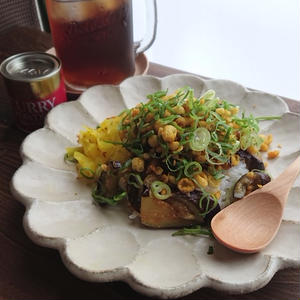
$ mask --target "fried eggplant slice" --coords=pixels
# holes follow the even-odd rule
[[[140,211],[141,221],[144,225],[157,228],[173,228],[205,223],[209,224],[213,216],[220,211],[220,206],[213,198],[209,197],[202,198],[202,191],[194,191],[188,194],[181,193],[179,192],[173,193],[171,197],[165,200],[160,200],[150,196],[141,198],[141,207]]]
[[[243,150],[240,150],[236,153],[241,157],[239,158],[244,159],[245,162],[248,170],[251,171],[255,169],[258,170],[265,170],[265,167],[263,161],[256,156],[253,155],[247,151]]]
[[[271,179],[269,175],[264,172],[258,171],[250,171],[241,177],[237,182],[234,187],[233,192],[233,202],[237,201],[237,200],[241,199],[253,191],[261,187],[271,181]]]

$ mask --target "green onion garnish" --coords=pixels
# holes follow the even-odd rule
[[[87,179],[93,179],[95,175],[95,172],[89,168],[80,168],[80,170],[79,171],[82,176]]]
[[[199,128],[198,128],[194,131],[192,140],[190,142],[190,146],[192,150],[197,151],[201,151],[207,148],[211,139],[211,137],[210,133],[206,128],[202,127],[201,127]]]
[[[77,160],[72,156],[67,153],[65,153],[64,158],[65,163],[66,162],[77,163]]]
[[[160,181],[153,181],[151,185],[151,190],[155,198],[162,200],[164,200],[170,197],[171,195],[171,191],[170,187],[166,184]]]
[[[211,230],[203,227],[199,225],[192,227],[187,227],[179,230],[173,233],[172,236],[190,235],[196,236],[200,235],[209,236],[207,237],[212,237],[213,236]]]
[[[128,179],[128,184],[132,185],[136,188],[138,189],[142,187],[143,186],[143,182],[140,176],[140,175],[134,173],[130,173]]]
[[[184,170],[184,174],[185,176],[190,178],[197,174],[201,173],[202,171],[202,167],[199,162],[194,161],[193,162],[187,163],[185,166]]]
[[[123,199],[127,196],[127,193],[125,192],[123,192],[112,197],[113,198],[106,197],[100,194],[97,194],[97,190],[95,188],[92,193],[92,196],[95,201],[100,204],[108,204],[114,206],[116,205]]]

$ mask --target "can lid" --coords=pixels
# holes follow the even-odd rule
[[[0,66],[0,73],[5,77],[9,79],[14,80],[28,82],[45,79],[52,76],[56,73],[60,71],[61,65],[60,60],[56,57],[50,54],[41,52],[25,52],[23,53],[17,54],[10,57],[3,61]]]

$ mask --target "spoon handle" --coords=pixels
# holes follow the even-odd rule
[[[287,199],[290,189],[299,173],[300,169],[300,155],[296,160],[289,165],[276,179],[272,181],[268,184],[263,187],[264,191],[264,192],[268,192],[276,196],[280,201],[282,205],[284,205]]]

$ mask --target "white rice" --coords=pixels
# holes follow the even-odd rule
[[[228,205],[230,204],[230,199],[232,198],[232,194],[235,183],[240,179],[240,177],[248,172],[248,170],[244,161],[240,161],[240,163],[236,166],[232,167],[224,172],[225,177],[221,180],[220,186],[218,187],[221,192],[220,201],[219,199],[219,204],[221,208],[222,209]]]

